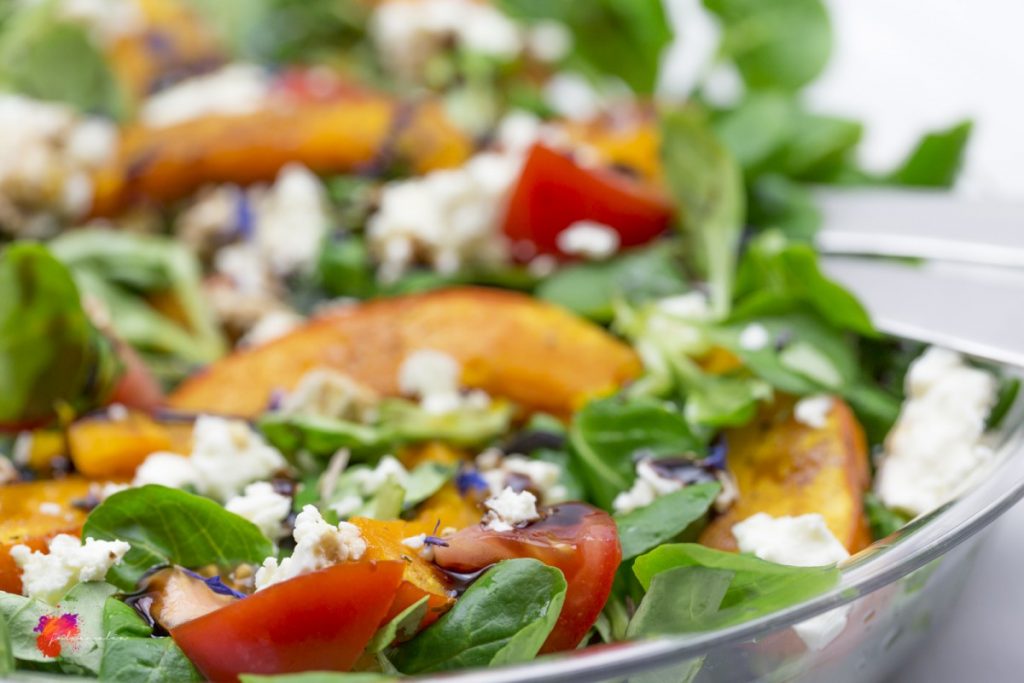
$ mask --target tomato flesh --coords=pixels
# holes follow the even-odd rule
[[[448,547],[435,547],[435,560],[438,565],[453,572],[466,573],[478,571],[502,560],[525,557],[537,559],[562,571],[568,584],[564,605],[558,620],[541,651],[545,653],[574,649],[582,640],[601,612],[610,593],[615,574],[621,561],[621,549],[615,522],[606,512],[582,503],[567,503],[549,509],[544,519],[526,527],[506,532],[491,531],[480,525],[465,529],[447,539]]]
[[[565,230],[580,221],[591,221],[610,227],[618,233],[621,247],[632,247],[648,243],[668,228],[673,214],[672,206],[658,189],[643,181],[609,169],[591,169],[580,166],[571,158],[542,145],[534,145],[511,198],[503,232],[515,244],[525,242],[530,243],[536,253],[568,257],[558,247],[558,236]]]
[[[172,629],[171,636],[205,677],[213,682],[236,681],[241,673],[282,674],[309,671],[346,671],[353,666],[387,614],[403,576],[404,567],[401,562],[364,561],[343,563],[276,584],[216,611]]]

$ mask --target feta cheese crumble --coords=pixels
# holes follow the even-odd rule
[[[828,418],[834,406],[834,397],[827,395],[816,395],[803,398],[794,405],[794,416],[797,422],[806,426],[816,429],[822,429],[827,426]]]
[[[256,482],[246,486],[242,495],[233,497],[226,502],[225,507],[228,511],[240,516],[256,525],[267,538],[276,541],[282,537],[284,530],[283,523],[291,512],[292,502],[291,498],[275,491],[273,485],[267,482]]]
[[[228,64],[216,71],[187,79],[156,93],[143,103],[140,110],[140,120],[144,125],[154,128],[169,127],[211,115],[237,116],[252,113],[262,108],[270,97],[271,81],[267,71],[257,65],[242,63]]]
[[[343,521],[336,526],[326,522],[314,505],[306,505],[296,518],[293,536],[296,544],[292,556],[279,561],[276,557],[268,557],[257,571],[255,577],[255,586],[257,591],[298,576],[323,569],[342,562],[359,560],[366,551],[367,545],[358,527]]]
[[[199,493],[224,501],[238,495],[247,484],[268,478],[287,467],[286,460],[244,421],[211,416],[201,416],[196,420],[193,430],[193,449],[191,457],[170,453],[153,453],[137,469],[133,485],[158,484],[178,488],[193,486]]]
[[[375,390],[338,371],[325,367],[320,367],[307,372],[299,381],[295,389],[288,393],[282,401],[279,412],[288,415],[305,415],[359,422],[368,422],[374,418],[380,397]]]
[[[702,321],[707,320],[712,316],[708,298],[704,293],[697,291],[660,299],[657,304],[659,311],[673,317],[691,321]]]
[[[759,323],[750,323],[741,332],[739,339],[739,344],[742,349],[749,351],[755,351],[763,349],[768,346],[771,340],[770,334],[766,328]]]
[[[452,47],[506,61],[514,60],[524,49],[524,39],[518,26],[507,16],[489,4],[468,0],[392,0],[377,5],[369,24],[370,33],[385,65],[394,73],[407,81],[416,82],[423,78],[426,64]],[[561,48],[551,36],[542,36],[543,47],[550,47],[552,52]]]
[[[875,484],[875,492],[887,506],[915,515],[925,514],[951,500],[968,488],[986,471],[994,456],[993,451],[982,443],[987,418],[997,398],[997,381],[990,373],[969,366],[958,353],[932,346],[912,364],[905,381],[907,399],[893,428],[887,437]]]
[[[477,408],[486,408],[490,400],[483,391],[473,391],[463,394],[460,390],[461,366],[457,360],[449,355],[435,350],[423,349],[412,352],[404,359],[399,369],[398,385],[403,394],[419,398],[423,410],[431,414],[440,415],[454,412],[464,407]]]
[[[577,221],[557,235],[557,248],[566,255],[579,256],[588,260],[603,260],[612,256],[618,251],[620,244],[619,234],[612,228],[606,225],[591,221]]]
[[[830,531],[821,515],[811,514],[794,517],[773,517],[764,513],[758,513],[733,526],[732,531],[741,552],[752,553],[761,559],[779,564],[803,567],[832,565],[850,556],[846,549]],[[810,650],[818,652],[839,636],[845,627],[852,605],[844,605],[797,624],[792,628]]]
[[[504,456],[496,449],[489,449],[476,457],[476,464],[481,476],[488,486],[491,496],[498,496],[508,484],[510,478],[524,478],[529,480],[533,489],[540,493],[542,503],[547,506],[566,501],[569,493],[561,483],[562,469],[554,463],[538,460],[515,454]]]
[[[662,476],[652,465],[649,458],[644,458],[636,464],[636,478],[630,490],[619,493],[613,501],[613,510],[618,513],[627,513],[651,504],[659,497],[680,490],[684,487],[684,483],[677,479]]]
[[[65,534],[59,534],[48,541],[49,552],[32,551],[27,545],[19,544],[11,548],[10,555],[22,572],[22,591],[24,595],[55,605],[76,583],[90,581],[102,581],[111,567],[119,563],[131,547],[124,541],[99,541],[88,537],[84,543],[77,537]]]
[[[506,487],[499,494],[488,499],[484,503],[488,511],[485,515],[482,522],[487,529],[499,532],[505,532],[541,519],[536,507],[537,499],[535,495],[527,491],[517,492],[510,487]]]

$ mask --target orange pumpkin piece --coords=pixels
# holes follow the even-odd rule
[[[399,561],[405,563],[404,575],[393,603],[386,618],[385,623],[426,596],[428,600],[426,613],[421,623],[421,628],[428,626],[445,613],[454,602],[453,595],[444,582],[443,576],[433,563],[422,558],[417,550],[402,544],[403,540],[429,531],[423,531],[420,525],[399,520],[384,521],[357,517],[348,521],[359,528],[367,544],[367,550],[362,560],[387,561]]]
[[[775,516],[793,516],[811,513],[821,513],[830,530],[852,554],[870,544],[870,535],[861,500],[869,484],[868,451],[863,431],[849,406],[838,398],[834,399],[824,427],[818,429],[799,423],[792,414],[795,401],[792,397],[781,397],[763,411],[751,424],[725,432],[728,469],[735,479],[739,495],[738,500],[727,513],[712,521],[702,535],[700,542],[719,549],[734,551],[738,548],[731,532],[733,525],[757,513],[765,513]]]
[[[88,417],[75,422],[68,428],[67,437],[71,458],[79,472],[92,478],[130,477],[147,456],[158,451],[187,454],[191,451],[192,425],[188,423],[161,423],[141,412],[131,412],[123,419],[115,420],[106,416]]]
[[[483,508],[471,498],[462,496],[455,485],[449,482],[432,496],[421,504],[417,513],[411,522],[419,528],[418,533],[430,533],[435,527],[441,530],[448,528],[459,530],[479,523],[483,515]]]
[[[342,98],[326,101],[292,102],[287,100],[253,113],[241,115],[213,115],[159,128],[135,126],[123,131],[117,160],[93,176],[95,190],[92,211],[93,216],[111,216],[140,201],[169,202],[187,196],[205,184],[227,182],[245,184],[273,180],[281,168],[291,162],[301,163],[317,174],[349,173],[365,168],[391,154],[408,161],[416,173],[460,165],[474,151],[470,140],[448,121],[439,105],[430,102],[408,109],[397,100],[371,92],[354,90]]]
[[[76,477],[64,479],[11,484],[0,487],[0,591],[21,593],[20,571],[10,556],[10,548],[18,544],[24,544],[35,550],[45,550],[48,546],[48,540],[54,536],[62,533],[78,535],[87,514],[72,505],[73,501],[84,498],[88,495],[89,481]]]
[[[592,397],[611,392],[640,373],[640,363],[633,350],[598,327],[559,308],[521,294],[491,289],[464,287],[418,295],[378,300],[330,313],[271,343],[235,354],[208,367],[205,371],[185,381],[168,399],[174,409],[253,417],[263,412],[274,389],[291,390],[307,371],[325,366],[347,374],[384,395],[398,395],[398,371],[405,358],[415,350],[430,349],[449,354],[463,365],[462,384],[513,401],[529,411],[541,411],[564,417]]]

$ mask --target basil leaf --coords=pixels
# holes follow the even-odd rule
[[[793,133],[794,101],[788,94],[776,91],[751,92],[733,109],[721,113],[714,119],[714,131],[742,167],[749,172],[756,171],[789,141]]]
[[[404,489],[404,508],[408,509],[428,499],[448,482],[452,479],[456,471],[456,467],[438,463],[426,462],[411,470]]]
[[[704,483],[688,486],[678,491],[656,498],[651,504],[628,513],[615,515],[622,551],[623,561],[636,557],[663,543],[674,539],[692,524],[705,516],[722,487],[716,483]]]
[[[832,43],[832,32],[827,11],[820,0],[775,0],[768,2],[757,0],[704,0],[704,6],[718,17],[723,26],[722,56],[734,62],[747,85],[756,89],[778,88],[783,90],[794,91],[807,84],[820,74],[829,59]]]
[[[393,650],[389,660],[406,675],[529,661],[537,654],[557,620],[565,597],[566,583],[561,571],[532,559],[514,559],[500,562],[475,581],[450,610],[436,622],[412,640]]]
[[[788,238],[801,241],[811,241],[821,226],[822,216],[813,195],[808,187],[776,173],[770,173],[757,178],[749,187],[749,221],[754,225],[778,230]]]
[[[614,315],[614,302],[620,298],[635,304],[684,292],[689,288],[673,247],[662,243],[649,247],[629,250],[608,261],[575,264],[562,268],[540,284],[536,291],[537,297],[562,306],[582,316],[600,322],[610,322]]]
[[[947,130],[930,133],[925,136],[901,167],[889,177],[889,181],[898,185],[937,188],[949,188],[953,185],[961,166],[973,126],[972,121],[964,121]]]
[[[552,2],[548,0],[500,0],[499,5],[512,16],[527,20],[553,19],[562,23],[574,33],[574,52],[570,63],[585,72],[599,76],[612,76],[622,79],[638,94],[653,94],[656,85],[662,54],[672,39],[672,31],[662,0],[591,0],[587,2]]]
[[[834,586],[839,579],[839,570],[832,566],[818,567],[792,567],[764,561],[752,556],[723,552],[695,544],[663,545],[636,559],[633,566],[634,573],[646,590],[650,589],[653,578],[659,573],[679,567],[701,567],[734,573],[733,578],[721,603],[721,610],[708,620],[703,628],[710,629],[743,622],[792,605],[820,594]]]
[[[411,638],[418,630],[421,622],[427,611],[428,596],[424,596],[397,615],[385,625],[380,628],[368,644],[366,650],[371,653],[375,654],[382,651],[397,640],[405,640]]]
[[[149,485],[113,494],[91,512],[83,527],[82,536],[106,540],[124,540],[132,545],[120,565],[114,566],[108,574],[108,580],[123,589],[131,590],[144,572],[156,565],[176,564],[191,568],[212,564],[224,567],[231,567],[246,562],[258,564],[273,552],[273,547],[254,524],[226,510],[211,500],[179,490],[155,485]]]
[[[379,420],[385,432],[391,434],[395,440],[405,443],[412,442],[439,441],[462,446],[476,446],[485,444],[509,431],[513,408],[508,403],[496,401],[485,407],[464,407],[448,413],[436,414],[425,411],[418,404],[402,399],[386,399],[378,405]]]
[[[241,683],[391,683],[399,680],[398,677],[370,672],[354,672],[350,673],[328,672],[305,672],[294,674],[270,675],[243,674],[239,676]]]
[[[682,566],[665,570],[653,576],[648,590],[631,621],[627,630],[627,636],[633,638],[641,636],[672,635],[704,630],[704,626],[710,617],[716,614],[735,576],[732,571],[695,566]]]
[[[640,449],[659,455],[678,454],[702,451],[703,445],[691,431],[684,417],[667,403],[649,399],[626,401],[619,398],[590,402],[575,415],[569,432],[573,458],[594,500],[608,510],[617,494],[630,488],[635,476],[633,456]]]
[[[117,117],[125,114],[126,102],[105,57],[85,27],[63,19],[58,15],[56,2],[42,2],[21,10],[11,17],[0,37],[0,86],[36,99],[62,101],[86,112],[95,112]]]
[[[826,182],[835,178],[850,161],[851,153],[860,141],[863,134],[863,126],[858,122],[800,111],[794,114],[791,121],[792,135],[786,144],[768,164],[770,168],[775,169],[790,177],[807,181]]]
[[[79,292],[67,269],[41,245],[22,242],[7,247],[0,255],[0,348],[0,424],[38,421],[53,417],[58,404],[65,403],[84,409],[98,403],[112,387],[118,371],[118,364],[111,344],[91,324],[81,306]]]
[[[365,460],[389,450],[392,444],[392,438],[377,427],[317,416],[288,416],[271,413],[259,420],[258,428],[271,445],[290,457],[292,464],[302,465],[294,456],[302,451],[321,458],[328,458],[341,449],[349,449],[354,459]]]
[[[707,276],[713,310],[720,318],[727,313],[731,302],[735,264],[745,214],[745,192],[741,170],[724,145],[719,142],[702,113],[693,106],[666,112],[662,117],[662,157],[668,183],[679,209],[682,228],[695,251],[698,266]]]
[[[152,627],[145,623],[134,609],[117,599],[108,597],[103,612],[104,647],[98,674],[100,680],[129,683],[144,681],[151,683],[175,683],[179,681],[200,681],[202,677],[181,650],[170,637],[152,638]]]
[[[15,660],[8,622],[4,616],[0,615],[0,675],[5,675],[15,671]]]

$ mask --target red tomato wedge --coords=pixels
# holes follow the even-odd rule
[[[545,519],[523,528],[505,532],[495,532],[478,525],[463,530],[447,539],[448,547],[435,547],[435,562],[443,568],[460,573],[475,572],[502,560],[525,557],[534,558],[563,572],[568,585],[564,605],[558,620],[541,651],[547,653],[574,649],[583,639],[603,608],[610,593],[615,574],[621,561],[621,549],[615,522],[606,512],[582,503],[568,503],[550,508]]]
[[[535,145],[530,153],[509,205],[504,231],[513,243],[530,242],[538,253],[566,256],[558,248],[558,235],[578,221],[591,221],[610,227],[618,233],[621,247],[638,246],[649,242],[667,229],[672,218],[673,209],[666,196],[655,186],[611,169],[593,169],[582,167],[570,158],[542,145]]]
[[[214,682],[237,681],[241,673],[282,674],[309,671],[347,671],[353,666],[387,614],[403,576],[402,562],[379,561],[343,563],[274,585],[216,611],[172,629],[171,636],[206,678]]]

